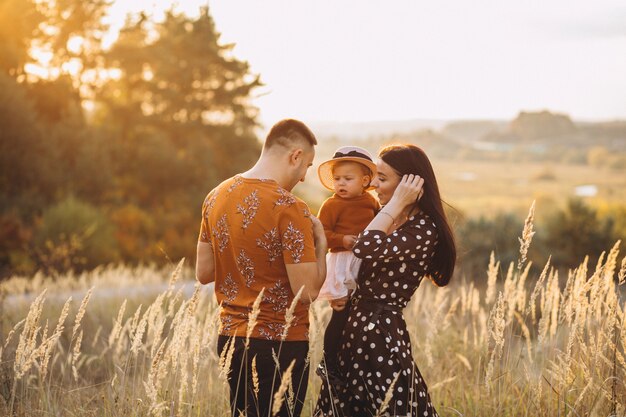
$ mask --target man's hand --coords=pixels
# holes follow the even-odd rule
[[[349,299],[349,296],[347,296],[337,299],[329,300],[329,303],[332,309],[336,311],[340,311],[344,310]]]
[[[354,235],[344,235],[343,240],[343,244],[344,248],[348,249],[352,249],[356,241],[356,236]]]
[[[326,262],[327,242],[322,224],[317,217],[309,214],[307,216],[312,223],[312,229],[314,241],[316,261],[303,263],[285,265],[287,272],[291,288],[295,295],[303,285],[305,287],[301,301],[306,303],[315,300],[324,282],[326,275]]]
[[[322,243],[325,248],[327,247],[327,241],[325,235],[324,228],[321,222],[318,218],[313,215],[308,216],[312,223],[313,228],[314,242],[317,249]]]

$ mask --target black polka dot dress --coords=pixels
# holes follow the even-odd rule
[[[343,332],[339,357],[339,373],[346,383],[342,385],[334,385],[323,381],[314,416],[373,416],[378,414],[390,388],[392,394],[382,415],[427,417],[438,416],[433,406],[424,381],[412,357],[410,340],[402,312],[428,270],[437,242],[437,230],[435,224],[427,215],[421,213],[410,218],[399,228],[389,235],[381,231],[367,230],[360,234],[353,250],[354,254],[363,260],[359,274],[357,288],[350,301],[349,317]]]

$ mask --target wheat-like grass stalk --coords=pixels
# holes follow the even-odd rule
[[[199,373],[201,354],[201,336],[197,328],[192,334],[192,361],[191,359],[192,367],[192,398],[195,398],[198,388],[199,377],[200,377]]]
[[[626,256],[623,256],[620,268],[618,275],[618,285],[621,286],[626,282]]]
[[[55,330],[47,344],[43,354],[40,367],[40,374],[42,380],[46,378],[48,370],[49,363],[52,353],[52,352],[65,328],[65,322],[69,312],[70,305],[72,301],[72,297],[70,296],[65,303],[61,311]]]
[[[9,332],[4,343],[3,348],[6,349],[14,335],[21,326],[26,323],[26,319],[23,319],[16,323],[13,327]]]
[[[549,257],[541,273],[539,278],[536,282],[535,286],[531,294],[528,306],[531,312],[532,322],[536,324],[536,299],[539,294],[541,289],[542,289],[547,276],[551,261],[551,257]]]
[[[257,323],[257,319],[260,312],[260,304],[263,299],[263,296],[265,288],[263,287],[259,293],[253,304],[252,309],[248,317],[248,322],[246,331],[245,348],[247,349],[249,345],[249,340]]]
[[[108,339],[108,347],[112,347],[120,336],[122,328],[122,322],[125,311],[127,304],[127,299],[124,299],[122,304],[118,311],[117,317]]]
[[[41,328],[38,324],[41,316],[47,290],[44,290],[33,302],[30,307],[18,344],[15,354],[14,367],[15,380],[21,379],[24,375],[32,366],[36,357],[37,352],[35,347],[38,334]]]
[[[82,301],[76,316],[72,332],[71,340],[73,340],[81,324],[83,318],[86,312],[87,304],[89,303],[94,287],[91,287],[87,292]]]
[[[281,383],[278,389],[275,393],[273,398],[272,411],[272,416],[276,416],[280,410],[282,406],[284,399],[286,393],[288,388],[292,383],[292,374],[295,363],[295,359],[291,361],[291,362],[286,371],[283,373]]]
[[[467,357],[458,352],[454,354],[456,355],[456,356],[463,365],[464,365],[467,370],[471,372],[472,371],[472,367],[470,362]]]
[[[490,259],[488,269],[488,284],[486,292],[485,300],[485,304],[489,305],[495,301],[496,291],[496,285],[498,273],[500,265],[500,261],[496,262],[493,250],[490,255]]]
[[[256,362],[256,360],[257,356],[255,355],[252,360],[252,364],[251,366],[252,372],[253,390],[254,394],[258,401],[258,394],[260,389],[258,373]]]
[[[396,384],[399,378],[400,374],[399,372],[396,372],[395,376],[392,382],[387,388],[383,401],[377,412],[376,417],[382,417],[386,411],[393,396],[393,392]]]
[[[281,341],[285,341],[287,337],[288,331],[292,324],[295,318],[294,312],[301,297],[302,293],[304,289],[304,284],[299,290],[292,301],[291,305],[287,310],[285,316],[285,325],[283,331],[281,335]]]
[[[168,286],[171,292],[174,288],[176,283],[179,279],[180,278],[185,259],[186,258],[182,258],[178,263],[173,272]]]
[[[225,380],[228,376],[231,371],[231,366],[235,348],[235,337],[229,338],[222,351],[220,355],[220,359],[218,364],[220,371],[220,377]]]
[[[515,297],[516,304],[511,302],[512,306],[517,308],[517,310],[523,314],[525,309],[527,292],[525,288],[525,283],[532,265],[532,262],[528,262],[522,273],[519,276],[518,281],[517,279],[516,298]]]
[[[129,328],[128,329],[129,335],[134,334],[135,334],[138,325],[140,320],[141,313],[143,308],[143,304],[140,304],[136,310],[134,314],[130,320]]]
[[[143,345],[142,341],[147,326],[148,316],[147,312],[142,318],[137,326],[132,342],[131,347],[131,353],[136,356],[139,350]]]
[[[525,222],[521,238],[518,238],[520,245],[520,257],[518,261],[518,270],[521,270],[527,258],[527,254],[533,237],[535,233],[533,229],[533,225],[535,208],[535,201],[532,202],[529,212]]]
[[[499,293],[496,303],[491,311],[488,322],[490,340],[493,339],[494,343],[494,347],[491,353],[485,376],[485,381],[488,392],[489,391],[495,365],[495,362],[501,358],[505,339],[504,340],[505,322],[505,306],[506,302],[502,293]]]
[[[520,313],[516,311],[514,315],[522,331],[522,334],[526,342],[527,353],[529,361],[532,361],[533,357],[532,350],[532,342],[529,328],[524,321]]]
[[[97,329],[95,334],[92,339],[91,347],[94,348],[100,339],[101,334],[103,330],[103,329],[102,325],[99,325]]]
[[[548,288],[548,293],[552,295],[552,308],[550,312],[550,318],[551,322],[550,329],[550,336],[555,338],[559,321],[559,317],[561,297],[559,286],[558,271],[555,271],[552,276],[552,279]]]
[[[458,378],[458,376],[454,375],[452,376],[440,381],[429,387],[429,391],[434,391],[454,381]]]
[[[182,287],[178,289],[176,293],[172,296],[171,289],[168,293],[168,297],[170,300],[166,317],[170,318],[174,316],[176,311],[176,306],[183,296],[183,289]]]
[[[146,381],[144,381],[144,385],[148,398],[150,401],[150,412],[154,415],[158,414],[164,406],[164,402],[159,402],[158,396],[159,388],[159,384],[163,379],[159,374],[158,370],[163,359],[167,341],[165,339],[160,345],[152,359],[149,373]]]
[[[435,325],[441,320],[445,307],[445,303],[441,302],[442,303],[435,304],[438,306],[434,313],[433,317],[430,321],[430,325],[427,332],[424,350],[428,365],[431,366],[434,360],[432,352],[433,351],[432,346],[434,340],[439,332],[439,326]]]
[[[75,381],[78,381],[78,371],[77,366],[78,360],[81,354],[80,348],[82,343],[83,335],[83,330],[81,329],[78,334],[75,341],[73,351],[72,349],[71,362],[72,374]]]

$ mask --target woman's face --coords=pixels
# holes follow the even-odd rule
[[[377,163],[377,174],[371,184],[375,188],[380,204],[384,205],[388,203],[401,179],[401,177],[395,172],[393,168],[381,159],[379,159]]]

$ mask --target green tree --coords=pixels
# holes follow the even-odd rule
[[[217,177],[226,177],[255,158],[260,149],[253,130],[256,126],[256,109],[250,105],[250,96],[253,89],[261,85],[259,77],[251,75],[248,64],[231,56],[232,45],[221,45],[212,19],[205,7],[199,17],[194,19],[169,11],[163,22],[153,23],[142,15],[123,29],[118,40],[106,57],[108,66],[119,69],[122,75],[118,80],[111,80],[101,91],[100,97],[119,128],[119,139],[128,143],[140,131],[152,127],[162,134],[181,152],[175,156],[185,159],[186,164],[195,165],[195,156],[185,152],[190,145],[198,151],[212,155],[210,167]],[[237,148],[236,154],[230,151]],[[151,39],[156,32],[157,38]]]
[[[24,65],[30,60],[29,49],[34,38],[41,35],[40,26],[44,21],[45,18],[37,6],[36,2],[31,0],[0,0],[0,71],[16,79],[24,74]]]
[[[470,219],[461,225],[457,232],[459,243],[459,260],[465,272],[472,277],[484,276],[491,252],[495,252],[496,259],[500,260],[503,268],[507,268],[510,262],[516,261],[519,255],[519,243],[516,237],[520,235],[523,228],[523,221],[512,213],[499,213],[492,219],[482,216],[476,219]]]
[[[151,240],[163,242],[163,249],[171,256],[193,256],[193,241],[184,237],[197,233],[197,208],[208,190],[221,180],[244,169],[259,155],[260,145],[254,132],[257,111],[250,103],[251,92],[261,84],[258,76],[251,75],[248,64],[232,57],[232,45],[222,45],[208,9],[203,9],[199,17],[193,18],[169,11],[162,22],[152,22],[144,14],[130,19],[106,57],[106,66],[119,71],[119,78],[109,80],[98,93],[99,122],[111,136],[117,204],[131,202],[155,215],[165,208]]]
[[[581,199],[571,199],[566,207],[549,217],[541,229],[545,229],[545,238],[542,239],[546,249],[552,256],[553,265],[575,268],[587,254],[590,259],[590,265],[594,265],[601,253],[610,249],[615,242],[613,233],[614,223],[613,217],[599,218],[595,209],[587,205]]]
[[[251,74],[248,64],[233,57],[231,45],[222,45],[207,8],[194,19],[171,11],[159,23],[143,15],[129,21],[110,51],[103,51],[101,40],[106,28],[102,21],[110,0],[58,0],[51,2],[0,0],[0,204],[1,274],[43,268],[79,268],[118,259],[118,247],[125,260],[155,261],[164,251],[172,258],[193,257],[199,210],[206,191],[226,177],[244,169],[257,157],[261,147],[255,135],[257,111],[249,102],[253,90],[261,84],[258,76]],[[107,234],[97,238],[104,243],[100,252],[91,244],[94,231]],[[110,232],[111,227],[126,227],[143,235],[137,238],[128,233]],[[30,62],[46,67],[40,75],[25,72]],[[48,62],[38,61],[42,51],[52,57]],[[81,220],[72,226],[69,213]],[[54,230],[54,224],[65,225],[62,232]],[[95,107],[95,111],[86,114],[85,107]]]
[[[0,141],[0,213],[17,207],[25,218],[29,217],[34,212],[53,197],[47,172],[49,167],[48,155],[48,148],[43,139],[43,133],[39,126],[33,103],[28,97],[24,88],[13,79],[4,74],[0,74]]]

